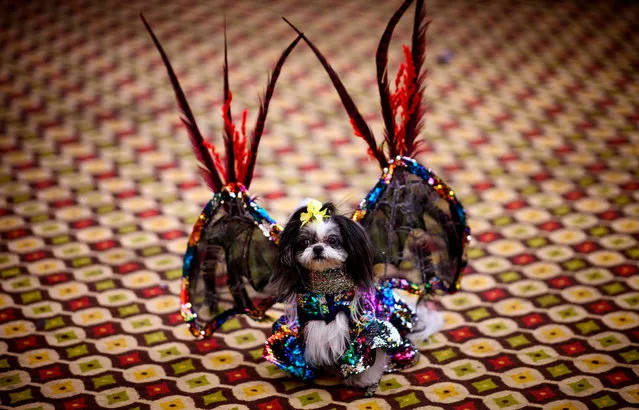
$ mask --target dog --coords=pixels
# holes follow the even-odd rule
[[[365,230],[356,222],[347,217],[337,214],[333,204],[311,200],[306,206],[299,209],[291,216],[279,238],[279,255],[275,272],[267,289],[288,305],[285,318],[290,325],[299,326],[299,336],[302,340],[304,359],[307,365],[317,369],[340,370],[346,385],[370,389],[376,388],[387,367],[388,359],[386,349],[394,346],[380,346],[367,353],[366,364],[364,371],[343,372],[344,355],[352,348],[353,329],[371,321],[375,314],[374,295],[376,291],[373,267],[373,247]],[[435,332],[439,326],[423,326],[433,322],[433,312],[422,307],[415,313],[426,320],[421,321],[421,327],[413,329],[414,335],[423,338]],[[384,326],[377,326],[395,339],[401,339],[397,330],[389,322],[384,322]]]

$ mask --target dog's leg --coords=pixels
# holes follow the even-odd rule
[[[384,373],[387,362],[386,352],[381,348],[377,348],[375,354],[375,360],[372,366],[363,372],[353,376],[348,377],[345,381],[345,385],[356,387],[367,388],[367,395],[371,395],[375,390]]]

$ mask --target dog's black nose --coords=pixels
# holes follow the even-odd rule
[[[313,247],[313,251],[314,255],[318,256],[322,254],[323,250],[324,249],[322,245],[316,245]]]

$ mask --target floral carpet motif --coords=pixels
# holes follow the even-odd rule
[[[435,301],[445,316],[445,328],[420,348],[423,354],[416,368],[385,376],[373,399],[328,378],[308,384],[293,381],[260,357],[271,325],[235,317],[210,339],[194,341],[178,313],[182,258],[190,229],[210,194],[200,180],[164,67],[137,14],[143,11],[173,62],[203,132],[213,141],[221,141],[223,19],[226,14],[233,102],[254,114],[269,71],[278,55],[295,36],[280,15],[294,22],[325,52],[381,140],[374,57],[378,39],[399,1],[243,2],[196,1],[149,2],[137,1],[69,2],[3,2],[0,23],[0,158],[0,408],[35,409],[367,409],[627,409],[639,407],[639,133],[636,25],[639,7],[631,2],[430,1],[429,10],[434,20],[428,33],[426,151],[417,159],[447,180],[467,208],[474,237],[468,270],[458,293]],[[336,201],[348,214],[380,176],[362,141],[355,137],[328,77],[306,46],[300,43],[287,62],[274,97],[251,191],[274,218],[282,222],[304,196]],[[401,22],[394,38],[410,40],[410,24]],[[401,42],[395,42],[390,67],[399,67]]]

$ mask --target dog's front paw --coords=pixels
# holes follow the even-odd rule
[[[375,361],[371,367],[364,371],[355,375],[347,377],[344,382],[348,386],[362,388],[366,388],[366,393],[372,395],[375,391],[384,373],[386,365],[386,354],[384,350],[379,347],[376,351]]]

